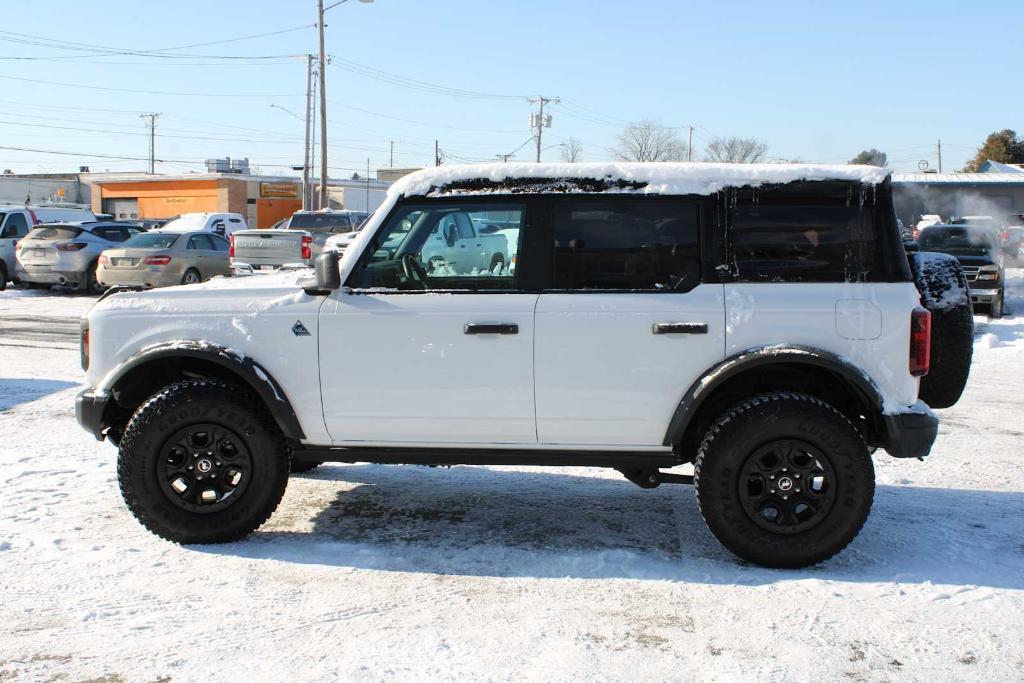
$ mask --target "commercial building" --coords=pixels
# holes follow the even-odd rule
[[[905,225],[915,224],[923,214],[937,214],[947,218],[974,215],[988,215],[1008,223],[1019,221],[1024,211],[1024,171],[1015,169],[1007,171],[1008,165],[991,165],[981,167],[992,171],[973,173],[896,173],[892,176],[894,200],[897,213]]]
[[[268,227],[302,208],[301,180],[291,176],[272,176],[231,173],[194,173],[178,175],[141,175],[94,179],[91,183],[90,202],[94,212],[110,214],[119,219],[137,218],[163,219],[190,212],[230,212],[243,214],[251,227]],[[389,182],[366,179],[328,180],[328,193],[330,208],[362,211],[373,210],[383,201]],[[313,181],[315,197],[319,181]]]

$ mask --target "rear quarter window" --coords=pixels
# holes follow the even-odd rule
[[[874,223],[873,206],[862,205],[859,198],[846,196],[774,194],[769,192],[741,193],[729,210],[735,271],[738,281],[755,282],[838,282],[863,281],[880,268],[881,261],[878,232]]]

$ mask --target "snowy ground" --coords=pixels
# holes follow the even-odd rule
[[[1020,680],[1024,666],[1024,429],[1019,405],[1024,378],[1024,315],[989,323],[979,316],[973,378],[961,404],[942,413],[941,437],[926,463],[876,456],[879,485],[873,513],[859,538],[840,556],[815,569],[793,572],[767,570],[740,563],[722,549],[702,524],[691,489],[671,485],[646,492],[603,470],[330,466],[293,479],[276,516],[248,542],[214,547],[177,547],[149,535],[127,512],[116,488],[113,447],[93,441],[73,421],[73,397],[81,378],[71,321],[51,320],[51,316],[78,316],[92,301],[85,297],[13,290],[0,297],[0,680],[309,679],[535,679]],[[1024,314],[1022,271],[1015,270],[1010,309]]]

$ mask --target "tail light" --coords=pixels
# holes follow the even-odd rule
[[[60,244],[56,245],[56,247],[59,251],[64,252],[73,252],[78,251],[88,246],[88,243],[82,242],[69,242]]]
[[[151,256],[147,257],[143,260],[143,264],[146,265],[165,266],[171,262],[171,256],[161,255],[159,256]]]
[[[98,260],[99,265],[106,266],[110,266],[110,261],[108,256],[104,254],[101,254]]]
[[[228,239],[229,241],[229,248],[228,252],[231,259],[235,256],[235,238],[234,234],[230,234]]]
[[[80,354],[81,366],[83,370],[88,370],[89,363],[90,334],[89,329],[88,320],[83,317],[81,325]]]
[[[919,377],[928,373],[930,364],[931,336],[931,314],[928,310],[919,307],[914,309],[911,316],[911,327],[909,361],[909,371],[912,376]]]
[[[312,246],[313,238],[309,236],[303,236],[301,243],[301,257],[303,260],[307,260],[311,258],[312,254]]]

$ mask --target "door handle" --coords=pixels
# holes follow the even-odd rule
[[[518,334],[519,328],[518,324],[506,323],[493,324],[469,323],[464,326],[464,333],[469,335],[478,334],[490,334],[509,335]]]
[[[708,334],[708,325],[705,323],[682,322],[658,323],[653,325],[653,334]]]

